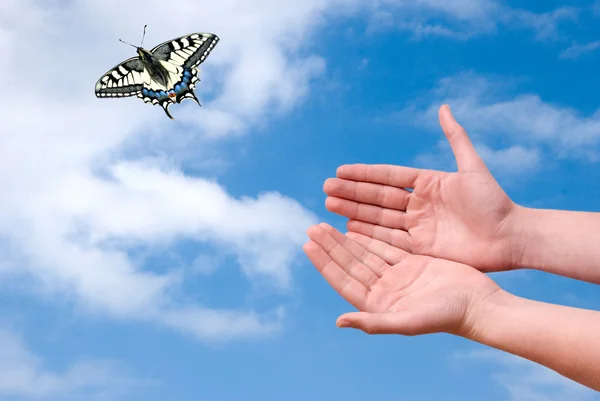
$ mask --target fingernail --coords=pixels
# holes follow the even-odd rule
[[[338,328],[346,328],[351,327],[351,323],[346,320],[340,320],[337,324]]]

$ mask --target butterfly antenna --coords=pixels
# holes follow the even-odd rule
[[[143,35],[141,42],[140,47],[142,47],[145,36],[147,24],[145,26],[144,24]]]
[[[123,43],[133,47],[137,49],[137,46],[131,44],[120,39],[118,40]]]

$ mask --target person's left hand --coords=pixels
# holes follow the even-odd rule
[[[397,248],[385,248],[388,252],[393,250],[394,254],[389,256],[398,262],[391,264],[325,223],[308,228],[309,240],[303,248],[310,260],[332,287],[360,311],[341,315],[337,321],[338,327],[354,327],[371,334],[391,334],[414,335],[443,332],[469,337],[477,320],[477,311],[485,300],[503,292],[497,284],[484,274],[467,265],[426,256],[412,255]]]

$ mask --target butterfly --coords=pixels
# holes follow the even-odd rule
[[[124,61],[108,71],[97,82],[95,88],[96,98],[108,98],[136,96],[145,102],[155,105],[160,104],[169,118],[174,119],[168,110],[170,106],[187,98],[191,99],[201,105],[194,92],[198,78],[198,66],[203,63],[218,42],[219,37],[211,33],[194,33],[167,41],[158,45],[149,51],[142,47],[146,29],[144,25],[144,32],[140,46],[135,46],[118,39],[122,42],[136,48],[138,55]]]

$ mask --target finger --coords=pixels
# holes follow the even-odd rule
[[[320,226],[326,231],[339,243],[354,257],[374,272],[379,279],[383,275],[384,271],[391,266],[384,260],[375,254],[369,251],[362,246],[329,225],[325,223],[321,223]]]
[[[464,128],[458,124],[452,114],[448,105],[443,105],[439,111],[439,119],[441,127],[451,147],[456,160],[457,166],[459,171],[478,171],[486,168],[484,163],[477,153]]]
[[[400,312],[370,313],[366,312],[355,312],[342,315],[337,319],[336,325],[341,328],[345,328],[349,327],[358,329],[368,334],[388,334],[413,335],[422,334],[418,322],[414,317],[414,314],[408,311],[402,311]]]
[[[409,255],[409,252],[399,248],[390,245],[386,243],[355,232],[347,232],[345,235],[369,251],[378,256],[388,264],[393,266],[394,265],[401,262],[405,257]]]
[[[368,291],[367,288],[349,275],[339,266],[335,263],[327,253],[315,241],[309,241],[303,246],[303,250],[316,268],[331,286],[336,291],[346,300],[359,310],[364,306]]]
[[[343,165],[338,168],[336,174],[338,178],[356,181],[376,183],[402,188],[414,188],[415,182],[418,178],[425,170],[401,166],[384,165],[351,164],[353,165]]]
[[[330,178],[325,181],[323,188],[324,192],[330,196],[354,201],[361,203],[375,205],[386,208],[395,209],[405,211],[409,200],[410,192],[404,189],[391,186],[371,183],[359,182],[336,178]]]
[[[347,223],[347,227],[348,231],[355,232],[374,239],[379,240],[392,246],[406,251],[412,254],[413,250],[410,234],[404,230],[393,229],[357,220],[349,220]]]
[[[406,212],[398,210],[390,209],[377,206],[360,203],[350,200],[333,197],[327,197],[325,203],[327,210],[349,218],[358,220],[386,227],[406,230],[409,228],[406,219]]]
[[[328,232],[319,225],[316,225],[309,228],[307,232],[310,239],[315,242],[328,254],[332,261],[349,275],[368,289],[377,282],[379,278],[374,271],[366,266],[356,258]]]

